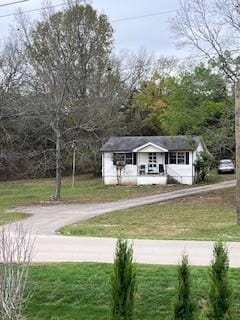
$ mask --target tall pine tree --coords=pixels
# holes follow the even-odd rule
[[[132,245],[128,246],[128,241],[119,239],[117,242],[115,256],[113,273],[111,279],[111,291],[112,313],[112,320],[132,320],[133,318],[134,303],[136,290],[136,272],[135,267],[133,263],[133,250]]]
[[[178,269],[178,278],[177,299],[174,306],[174,313],[173,320],[192,320],[194,319],[195,311],[195,304],[192,297],[191,289],[190,268],[187,255],[183,255],[181,264]]]
[[[207,313],[207,319],[212,320],[226,320],[231,319],[231,296],[232,296],[228,278],[229,263],[228,256],[227,248],[225,246],[222,242],[216,242],[214,248],[213,255],[214,257],[210,267],[210,285],[208,306]]]

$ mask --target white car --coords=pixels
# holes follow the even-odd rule
[[[230,159],[223,159],[219,161],[218,169],[218,173],[233,173],[235,172],[235,168],[232,160]]]

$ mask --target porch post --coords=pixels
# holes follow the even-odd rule
[[[164,153],[165,159],[164,158],[165,170],[167,176],[167,166],[169,162],[169,152],[168,151]]]
[[[139,174],[139,152],[136,153],[137,159],[137,177]]]

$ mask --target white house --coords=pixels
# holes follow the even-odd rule
[[[201,137],[197,136],[126,136],[122,137],[112,137],[101,147],[102,157],[102,174],[103,180],[105,185],[126,184],[144,185],[153,184],[166,184],[170,181],[174,181],[184,184],[192,185],[195,178],[195,162],[199,153],[205,150],[205,145]]]

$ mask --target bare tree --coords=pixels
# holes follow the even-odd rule
[[[180,46],[187,46],[196,50],[210,61],[214,63],[221,68],[230,80],[235,81],[239,74],[239,60],[238,55],[240,44],[240,22],[239,7],[240,1],[236,0],[186,0],[180,2],[180,9],[172,21],[172,29],[176,36]]]
[[[96,124],[96,108],[90,108],[100,95],[95,92],[100,92],[104,81],[108,76],[108,63],[112,40],[112,29],[104,15],[100,15],[89,5],[83,6],[78,3],[69,2],[63,12],[53,12],[51,8],[43,11],[43,21],[29,27],[20,17],[20,30],[26,50],[25,52],[28,59],[29,71],[29,86],[35,96],[35,104],[38,110],[39,116],[52,130],[56,153],[56,180],[54,196],[54,200],[60,200],[62,168],[62,156],[65,145],[71,141],[76,131],[89,132],[96,132]]]
[[[0,259],[1,263],[0,266],[0,318],[4,320],[19,320],[23,319],[23,308],[29,296],[26,291],[26,289],[28,278],[29,267],[32,260],[33,248],[34,244],[30,235],[23,227],[20,222],[12,230],[7,226],[2,227],[0,233]]]
[[[9,156],[14,150],[14,143],[18,139],[17,134],[17,122],[21,116],[22,117],[25,112],[22,108],[20,91],[23,80],[23,61],[21,56],[19,53],[19,44],[16,38],[12,37],[11,39],[7,39],[0,51],[0,166],[2,170],[6,170],[6,166],[3,164],[9,162],[9,168],[13,163],[9,160]]]
[[[45,138],[55,147],[56,169],[56,181],[53,199],[59,201],[61,189],[61,179],[64,161],[63,157],[68,153],[74,140],[81,150],[95,158],[95,162],[99,162],[99,146],[104,138],[112,134],[119,134],[121,130],[126,132],[126,118],[133,93],[143,75],[147,59],[144,53],[122,58],[112,56],[112,29],[105,15],[98,14],[90,5],[81,5],[80,1],[74,2],[69,1],[63,11],[55,12],[50,9],[44,10],[42,21],[29,25],[20,15],[18,32],[25,47],[25,55],[29,67],[28,72],[28,94],[34,102],[32,110],[48,130]]]

